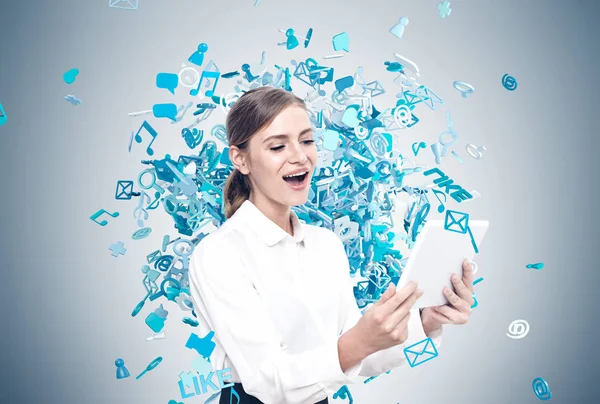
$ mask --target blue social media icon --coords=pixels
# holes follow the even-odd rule
[[[552,393],[547,382],[542,377],[538,377],[533,380],[532,385],[534,392],[538,399],[543,400],[541,401],[546,401],[552,398]]]
[[[166,89],[174,95],[174,91],[178,86],[178,75],[171,73],[158,73],[156,77],[156,87]]]
[[[153,107],[153,113],[156,118],[169,118],[174,121],[176,120],[177,110],[177,106],[171,102],[167,104],[155,104]]]
[[[7,121],[7,117],[5,112],[1,103],[0,104],[0,126],[6,123]]]
[[[79,69],[75,68],[73,68],[63,74],[63,79],[66,84],[72,84],[74,81],[75,83],[76,78],[79,73]]]
[[[354,84],[354,80],[353,76],[346,76],[335,81],[335,86],[338,92],[342,92],[346,89],[352,87]]]
[[[333,37],[333,46],[335,51],[342,50],[346,50],[344,51],[349,52],[349,37],[347,33],[345,32],[341,32],[343,33],[338,34]]]

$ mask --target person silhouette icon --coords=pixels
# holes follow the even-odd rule
[[[286,44],[286,48],[289,50],[293,49],[299,45],[299,42],[297,38],[294,34],[294,29],[290,28],[286,30],[287,41]]]
[[[397,37],[401,39],[403,35],[405,27],[409,24],[409,21],[407,17],[401,17],[398,23],[392,27],[392,28],[388,31]]]
[[[393,62],[387,61],[383,64],[386,65],[386,70],[392,72],[398,72],[403,73],[403,65],[397,62]]]
[[[204,53],[208,51],[208,46],[206,43],[202,43],[198,46],[197,51],[196,51],[189,57],[188,61],[199,66],[203,64],[204,57]]]
[[[245,74],[246,80],[249,82],[251,82],[260,76],[254,75],[252,74],[250,70],[250,66],[248,63],[244,63],[241,67],[241,69]]]
[[[117,366],[116,375],[117,379],[121,379],[126,378],[130,376],[130,374],[126,367],[125,368],[123,359],[119,358],[115,360],[115,365]]]

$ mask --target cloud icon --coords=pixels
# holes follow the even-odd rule
[[[80,99],[77,98],[73,95],[69,94],[64,97],[65,99],[66,100],[74,105],[79,105],[82,103]]]

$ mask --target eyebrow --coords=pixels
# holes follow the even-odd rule
[[[263,144],[270,140],[275,139],[284,139],[288,137],[290,135],[286,134],[277,134],[279,135],[274,135],[270,136],[263,141]],[[306,133],[314,131],[311,129],[313,128],[306,128],[299,133],[299,137]]]

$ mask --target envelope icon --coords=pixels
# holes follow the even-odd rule
[[[137,10],[138,8],[138,0],[109,0],[109,7],[114,8]]]
[[[410,109],[413,110],[415,105],[423,101],[420,97],[413,93],[412,93],[408,90],[407,90],[403,92],[403,98],[398,100],[397,105],[403,100]]]
[[[311,86],[311,87],[315,85],[319,75],[313,74],[312,76],[305,62],[301,61],[297,66],[293,74],[297,78],[301,81]]]
[[[133,181],[119,180],[117,183],[115,198],[115,199],[120,200],[129,200],[132,198],[133,186]]]
[[[447,210],[444,225],[444,229],[447,230],[463,234],[466,234],[468,230],[468,223],[469,215],[465,213],[449,210]]]
[[[379,81],[373,81],[373,82],[362,85],[360,86],[364,89],[362,95],[366,95],[368,92],[371,97],[374,97],[385,93],[385,91],[383,87]]]
[[[360,297],[368,295],[368,291],[369,281],[358,281],[354,287],[355,295],[357,297],[361,296]]]
[[[369,286],[369,281],[359,281],[353,288],[353,293],[358,307],[362,309],[368,304],[375,301],[372,296],[369,292],[370,284]]]
[[[186,166],[193,162],[198,166],[201,166],[203,163],[203,159],[197,156],[194,156],[180,155],[178,159],[178,163],[184,166]]]
[[[381,118],[381,121],[387,131],[397,130],[401,129],[397,124],[395,119],[393,115],[388,114],[387,111],[386,111]]]
[[[415,92],[416,95],[423,100],[423,101],[430,109],[434,110],[439,106],[444,104],[443,100],[435,93],[431,90],[425,86],[421,85]]]
[[[431,338],[427,338],[404,349],[404,353],[410,366],[413,367],[417,366],[438,356],[437,350]]]
[[[353,240],[348,243],[347,244],[348,249],[347,250],[347,255],[350,257],[359,257],[362,252],[362,245],[361,241],[362,239],[360,237]]]
[[[329,67],[314,65],[310,65],[312,66],[307,66],[310,72],[310,77],[312,82],[313,82],[312,86],[317,83],[322,84],[333,81],[333,75],[334,71],[333,68]],[[322,76],[322,73],[325,73],[325,76]]]

